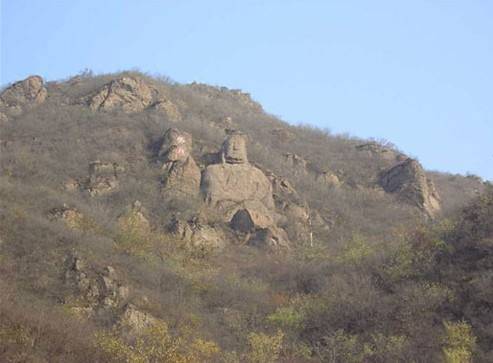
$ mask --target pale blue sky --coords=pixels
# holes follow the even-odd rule
[[[164,74],[179,82],[197,81],[243,89],[251,93],[268,111],[291,123],[310,123],[333,131],[363,137],[385,138],[395,143],[404,151],[419,158],[427,168],[458,173],[471,172],[493,180],[493,1],[485,0],[334,1],[324,0],[174,0],[1,0],[1,53],[0,84],[5,84],[37,73],[49,80],[64,78],[88,67],[97,73],[136,68],[152,74]]]

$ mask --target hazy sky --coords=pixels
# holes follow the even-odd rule
[[[363,137],[385,138],[396,144],[404,151],[420,159],[427,168],[458,173],[471,172],[493,180],[493,0],[338,1],[320,0],[222,0],[1,0],[1,54],[0,83],[4,85],[32,74],[39,74],[49,80],[64,78],[88,67],[97,73],[137,68],[152,74],[164,74],[179,82],[198,81],[247,90],[270,112],[292,123],[310,123],[333,131]]]

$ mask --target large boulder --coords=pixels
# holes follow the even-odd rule
[[[226,209],[230,206],[235,204],[240,205],[246,201],[259,202],[268,210],[274,210],[274,203],[272,193],[272,186],[269,180],[261,170],[249,164],[216,164],[207,166],[202,176],[201,188],[205,199],[208,204],[220,210]]]
[[[47,92],[42,77],[38,76],[30,76],[24,80],[14,83],[0,94],[0,106],[5,107],[8,112],[15,113],[20,113],[23,109],[32,107],[42,103],[46,100]]]
[[[287,233],[282,229],[275,226],[270,226],[272,227],[258,229],[252,234],[248,240],[248,244],[252,246],[263,248],[276,249],[285,248],[283,249],[289,248],[289,241]]]
[[[220,249],[224,247],[226,238],[224,234],[220,228],[199,222],[195,220],[185,221],[177,219],[174,219],[169,227],[169,231],[177,238],[185,243],[188,247],[212,249]]]
[[[194,195],[199,193],[200,188],[201,172],[191,154],[192,144],[192,135],[172,128],[167,130],[163,137],[161,148],[160,146],[159,156],[163,163],[162,167],[164,171],[163,180],[163,190],[166,192],[176,192]]]
[[[410,158],[395,165],[381,174],[379,183],[386,192],[396,194],[402,199],[411,204],[416,206],[423,211],[430,217],[434,217],[441,209],[439,196],[432,181],[428,179],[423,168],[418,161]]]
[[[192,138],[191,134],[179,130],[175,128],[169,128],[165,133],[162,138],[162,140],[159,152],[159,157],[163,159],[163,161],[183,161],[187,159],[190,155],[192,148]]]
[[[88,104],[91,109],[96,110],[107,110],[120,109],[126,112],[136,112],[141,111],[151,105],[153,100],[153,93],[151,88],[141,78],[127,77],[123,77],[118,79],[113,80],[105,85],[94,93],[82,100],[83,102]]]

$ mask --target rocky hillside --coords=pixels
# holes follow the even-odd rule
[[[3,314],[26,317],[0,326],[0,333],[12,340],[0,353],[14,362],[18,354],[28,360],[95,361],[139,361],[134,350],[138,343],[155,353],[152,337],[158,336],[170,346],[160,347],[163,356],[145,359],[153,361],[327,361],[326,350],[339,333],[357,352],[357,344],[375,344],[373,361],[393,361],[374,340],[379,333],[387,345],[404,338],[402,354],[410,356],[419,348],[428,359],[442,351],[439,338],[425,350],[419,337],[422,328],[432,335],[442,328],[428,322],[413,332],[410,328],[350,323],[349,310],[341,313],[341,321],[322,328],[312,322],[316,302],[334,299],[328,296],[329,282],[339,286],[341,296],[368,291],[368,303],[389,288],[396,294],[393,278],[367,269],[368,257],[383,264],[390,257],[378,251],[397,251],[418,229],[437,230],[458,216],[462,208],[488,189],[488,184],[476,177],[427,172],[417,161],[386,143],[339,136],[307,126],[290,126],[268,113],[243,91],[192,83],[183,85],[137,73],[125,73],[101,76],[80,75],[60,82],[45,82],[37,75],[8,86],[0,93],[0,276],[6,296]],[[37,336],[39,343],[24,351],[17,335],[32,336],[35,324],[44,328],[52,341]],[[59,325],[51,326],[29,309],[29,300],[40,306]],[[297,315],[285,316],[295,304],[310,310],[301,330]],[[445,290],[429,291],[420,283],[405,293],[445,294]],[[54,343],[68,329],[69,344],[62,349]],[[351,280],[364,269],[364,280]],[[97,349],[87,336],[97,336]]]

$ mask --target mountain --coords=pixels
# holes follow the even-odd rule
[[[491,273],[489,262],[479,267],[470,261],[488,261],[491,232],[490,184],[477,177],[425,171],[419,162],[389,143],[340,136],[305,125],[292,126],[265,112],[260,104],[243,91],[194,83],[184,85],[134,72],[97,76],[82,74],[63,81],[47,82],[37,75],[6,87],[0,94],[0,284],[1,291],[0,356],[6,361],[96,361],[235,362],[431,361],[472,358],[489,361],[493,333],[484,319],[493,300],[483,292]],[[487,231],[480,235],[474,225]]]

